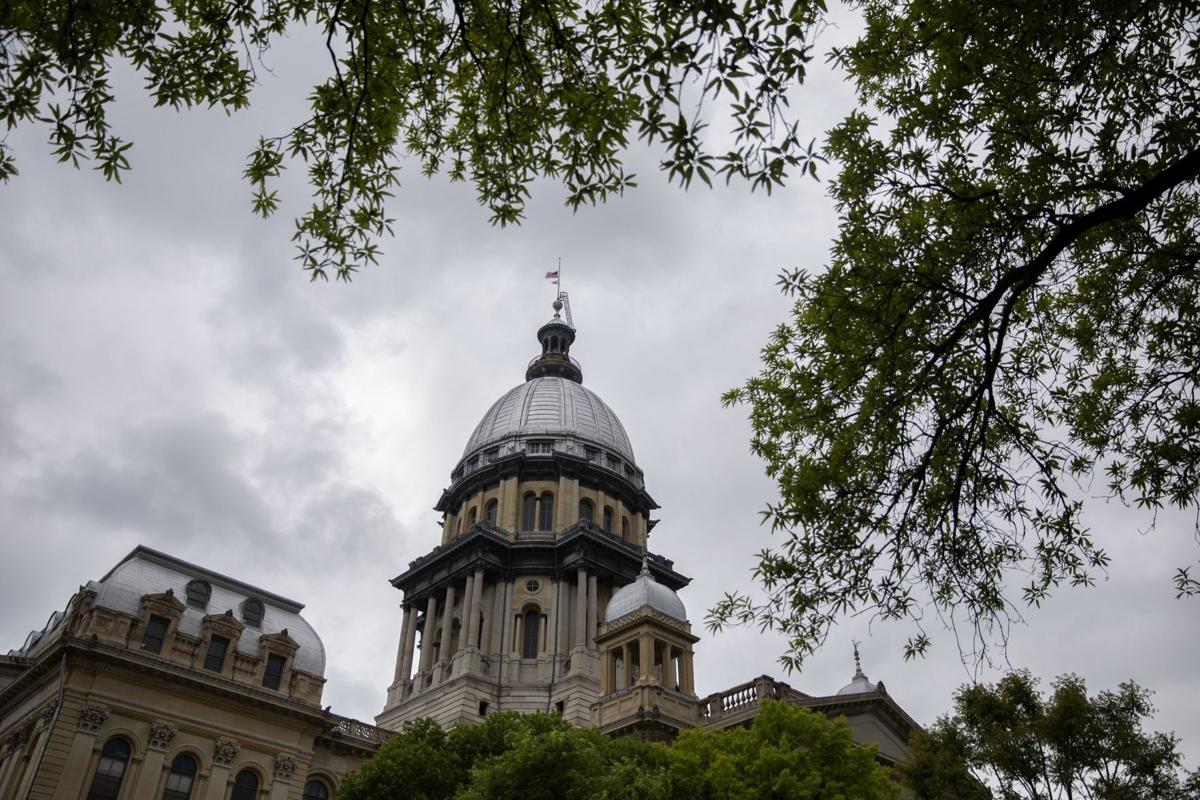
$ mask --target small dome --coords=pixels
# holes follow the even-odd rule
[[[877,685],[869,680],[862,670],[857,645],[856,643],[854,652],[856,671],[850,683],[838,690],[837,695],[845,695],[867,693],[877,691]]]
[[[643,562],[642,571],[634,582],[619,589],[613,594],[606,608],[605,622],[610,623],[645,606],[649,606],[653,609],[681,622],[687,623],[687,614],[685,606],[676,593],[667,587],[657,582],[649,572],[647,563]]]

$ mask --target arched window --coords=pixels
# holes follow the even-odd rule
[[[122,738],[114,737],[105,742],[86,800],[114,800],[118,797],[131,752],[130,744]]]
[[[163,800],[189,800],[197,771],[196,761],[190,755],[180,754],[172,761],[163,795]]]
[[[628,540],[630,532],[630,523],[628,517],[622,516],[622,538]]]
[[[467,522],[468,526],[472,525],[476,522],[477,514],[477,508],[473,506],[469,509],[468,513]]]
[[[603,512],[603,529],[606,533],[613,534],[613,511],[611,507],[605,505]]]
[[[536,519],[536,513],[537,499],[535,494],[531,492],[524,496],[522,504],[522,512],[521,529],[525,531],[530,531],[534,530]]]
[[[328,789],[325,784],[321,781],[314,779],[309,781],[305,784],[302,799],[303,800],[329,800],[330,795]]]
[[[232,792],[230,796],[230,800],[256,800],[259,789],[259,779],[256,773],[249,769],[245,769],[238,773],[234,780]]]
[[[247,598],[242,605],[242,619],[246,626],[257,628],[261,628],[264,614],[264,607],[262,602],[255,598]]]
[[[591,500],[585,498],[579,501],[579,519],[590,523],[594,521],[594,506]]]
[[[544,492],[541,497],[539,517],[539,530],[544,531],[549,531],[553,529],[554,515],[554,500],[553,495],[549,492]]]
[[[541,615],[537,609],[532,608],[524,612],[522,620],[522,658],[530,659],[537,658],[539,650],[539,639]]]
[[[192,580],[187,585],[186,590],[187,606],[201,610],[206,610],[211,594],[211,587],[206,581],[198,580]]]
[[[494,525],[497,525],[498,511],[498,500],[492,499],[486,504],[485,511],[486,521]]]

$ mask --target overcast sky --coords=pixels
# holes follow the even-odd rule
[[[52,162],[42,129],[9,134],[22,173],[0,191],[0,563],[0,652],[16,647],[84,582],[101,576],[140,542],[303,602],[328,654],[325,699],[337,712],[369,721],[382,709],[400,631],[399,595],[387,581],[440,541],[434,505],[474,426],[496,397],[521,381],[554,292],[543,276],[561,256],[586,383],[621,416],[660,512],[651,545],[695,580],[682,594],[698,635],[696,678],[701,696],[769,672],[812,694],[833,693],[851,678],[851,638],[862,639],[863,666],[922,724],[949,709],[953,689],[969,678],[950,633],[935,629],[930,657],[905,664],[900,649],[911,628],[847,620],[799,675],[784,676],[776,662],[784,643],[754,630],[708,635],[703,614],[727,590],[748,588],[755,553],[772,542],[758,515],[773,494],[760,462],[749,453],[745,410],[721,408],[719,395],[756,372],[758,350],[789,307],[773,285],[780,269],[823,266],[836,219],[822,184],[807,180],[769,197],[738,187],[682,192],[657,173],[654,153],[631,153],[642,185],[622,199],[572,215],[555,185],[537,186],[524,226],[492,229],[468,186],[425,180],[410,166],[390,210],[397,230],[380,262],[350,283],[311,283],[292,259],[292,217],[307,204],[305,176],[294,168],[281,187],[289,201],[271,222],[253,218],[241,168],[259,133],[280,133],[304,114],[304,96],[324,67],[309,37],[299,36],[274,50],[251,111],[237,115],[153,110],[128,72],[118,69],[114,128],[135,142],[123,186]],[[1154,532],[1137,512],[1094,501],[1089,522],[1114,559],[1108,576],[1094,589],[1063,591],[1012,631],[1009,661],[1046,679],[1073,670],[1095,691],[1132,679],[1156,692],[1157,730],[1175,730],[1192,765],[1200,758],[1200,697],[1195,689],[1198,601],[1174,600],[1170,575],[1198,556],[1190,517],[1161,516]],[[852,101],[848,88],[819,64],[798,100],[804,124],[818,137]]]

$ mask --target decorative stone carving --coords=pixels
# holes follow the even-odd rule
[[[79,723],[80,729],[86,732],[97,733],[109,716],[109,712],[106,708],[96,705],[88,705],[80,712]]]
[[[165,722],[153,722],[150,727],[149,741],[148,744],[150,748],[161,750],[167,749],[178,731],[175,725]]]
[[[51,723],[58,708],[58,700],[53,700],[42,709],[41,716],[43,727],[48,727]]]
[[[297,765],[295,759],[290,756],[280,754],[275,756],[274,763],[274,778],[280,780],[290,781],[296,769]]]
[[[240,750],[240,744],[235,740],[225,737],[218,737],[215,744],[213,757],[215,765],[225,766],[229,766],[237,755]]]
[[[29,719],[17,727],[9,736],[6,743],[6,749],[10,751],[14,751],[18,750],[27,744],[31,737],[34,725],[34,719]]]

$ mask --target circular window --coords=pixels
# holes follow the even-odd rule
[[[540,589],[540,582],[536,579],[529,579],[525,585],[526,592],[529,594],[536,594]]]

